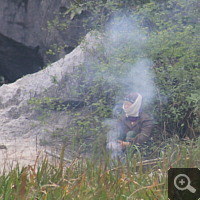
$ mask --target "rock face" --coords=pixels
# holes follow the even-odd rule
[[[5,79],[9,82],[13,82],[25,75],[27,74],[36,72],[43,68],[44,64],[43,60],[41,56],[38,52],[40,50],[37,48],[33,48],[27,47],[24,45],[20,43],[8,38],[1,34],[0,35],[0,74],[4,76]]]
[[[77,83],[72,76],[77,68],[77,66],[86,62],[90,58],[90,54],[85,51],[88,48],[92,53],[95,49],[96,37],[92,36],[90,33],[86,35],[85,42],[81,44],[69,54],[63,58],[44,69],[36,73],[29,75],[27,75],[13,83],[4,85],[0,87],[0,139],[0,145],[4,145],[7,146],[7,153],[9,156],[9,150],[17,152],[17,150],[13,150],[13,146],[15,143],[15,149],[18,146],[25,152],[28,144],[29,149],[37,149],[37,142],[48,140],[47,138],[58,129],[66,128],[70,122],[70,115],[65,112],[67,111],[56,111],[52,110],[50,114],[48,109],[45,114],[47,114],[46,120],[47,123],[43,126],[41,126],[41,121],[37,120],[41,113],[31,109],[33,108],[26,102],[33,98],[37,99],[45,96],[58,98],[64,101],[69,98],[73,97],[70,87],[72,85],[78,87]],[[22,149],[23,144],[16,144],[17,141],[26,141],[26,145]],[[2,157],[5,158],[5,152]],[[56,83],[52,80],[56,79]],[[78,101],[74,101],[75,105]],[[0,158],[1,160],[1,153]]]
[[[69,25],[68,29],[62,30],[55,29],[55,27],[50,30],[47,30],[47,23],[50,22],[56,18],[59,23],[65,22],[69,19],[69,15],[65,16],[61,15],[61,14],[66,12],[70,5],[70,0],[36,0],[32,1],[28,0],[8,0],[4,1],[0,1],[0,22],[1,28],[0,33],[10,38],[27,46],[35,47],[39,45],[41,54],[45,59],[46,62],[48,58],[52,61],[55,61],[64,56],[65,54],[70,52],[76,47],[81,36],[84,36],[85,34],[82,24],[82,20],[85,15],[83,12],[80,16],[75,17],[68,25]],[[50,50],[52,44],[55,44],[59,47],[64,46],[59,53],[57,53],[54,55],[49,55],[46,59],[46,51]]]

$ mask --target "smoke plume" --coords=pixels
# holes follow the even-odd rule
[[[112,75],[112,80],[114,75],[116,81],[117,79],[117,83],[121,85],[123,91],[115,98],[120,101],[119,104],[115,105],[113,109],[113,114],[116,116],[122,107],[122,103],[125,95],[131,92],[136,92],[140,93],[143,97],[149,103],[153,100],[154,94],[153,73],[151,72],[151,68],[153,64],[152,60],[148,59],[145,55],[143,51],[147,38],[145,34],[140,30],[139,26],[133,18],[127,17],[114,19],[109,21],[106,27],[106,32],[107,36],[105,44],[106,53],[109,58],[112,65],[111,67],[116,67],[116,73]],[[116,142],[119,135],[119,131],[117,120],[110,120],[105,122],[109,127],[107,139],[107,148],[112,150],[112,158],[119,156],[122,156],[123,153],[121,148]],[[118,73],[122,73],[121,77]]]

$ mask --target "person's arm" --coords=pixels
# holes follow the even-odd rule
[[[140,145],[147,141],[148,141],[151,136],[153,127],[153,122],[150,118],[149,116],[149,119],[144,120],[142,123],[141,128],[141,132],[134,138],[133,143],[134,144],[140,144]]]

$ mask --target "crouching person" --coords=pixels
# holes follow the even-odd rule
[[[148,114],[144,113],[141,107],[142,105],[142,96],[138,93],[134,92],[136,93],[131,93],[126,96],[124,101],[123,108],[124,112],[126,113],[119,118],[118,126],[119,136],[118,143],[122,148],[125,151],[134,145],[143,145],[146,141],[148,145],[148,143],[152,133],[153,125],[153,121]]]

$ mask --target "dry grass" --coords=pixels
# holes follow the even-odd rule
[[[126,159],[122,164],[121,159],[112,160],[107,155],[98,162],[83,158],[77,158],[78,153],[72,162],[68,160],[64,162],[64,146],[61,152],[59,163],[55,164],[50,163],[46,155],[41,165],[37,165],[39,157],[36,157],[35,164],[25,166],[21,168],[18,166],[10,171],[7,175],[3,173],[0,177],[0,199],[10,200],[15,199],[71,199],[120,199],[138,199],[149,200],[156,199],[163,200],[167,199],[167,171],[169,167],[197,167],[200,142],[189,142],[177,143],[177,141],[170,141],[171,145],[166,144],[165,149],[165,154],[163,158],[156,159],[148,161],[140,162],[137,161],[137,156],[133,156],[131,160]]]

